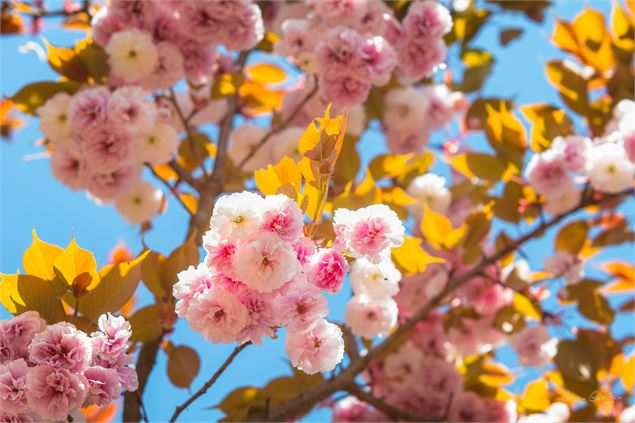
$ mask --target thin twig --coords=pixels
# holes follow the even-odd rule
[[[391,418],[395,421],[404,421],[425,422],[440,421],[439,417],[434,418],[418,415],[409,411],[394,406],[364,390],[354,383],[347,387],[347,391],[359,399],[371,405],[375,408]]]
[[[172,160],[166,164],[179,176],[177,177],[187,183],[197,190],[200,185],[197,180],[194,179],[188,171],[178,164],[175,160]]]
[[[158,179],[169,189],[172,194],[178,201],[189,215],[193,216],[192,210],[190,210],[182,199],[179,192],[177,191],[175,186],[171,185],[168,181],[161,177],[150,164],[146,164],[146,167],[149,168],[153,175]]]
[[[252,343],[250,341],[235,348],[230,355],[221,366],[201,388],[181,405],[177,407],[174,413],[170,419],[170,423],[175,422],[180,414],[198,398],[206,393],[208,389],[212,386],[232,362],[235,357],[246,347]]]
[[[185,129],[187,136],[188,142],[192,151],[193,156],[200,165],[204,173],[207,177],[207,171],[204,165],[204,161],[200,156],[198,147],[195,142],[194,138],[189,122],[186,118],[181,108],[178,103],[174,89],[171,86],[169,90],[170,94],[169,98],[173,104],[178,117]]]
[[[318,87],[317,82],[314,82],[313,87],[311,90],[303,99],[290,113],[287,118],[265,135],[255,147],[240,161],[236,167],[239,172],[249,160],[269,141],[272,136],[286,128],[295,118],[302,109],[311,99],[316,94]]]

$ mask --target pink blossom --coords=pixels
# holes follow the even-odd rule
[[[234,256],[237,249],[235,242],[224,240],[220,240],[210,232],[207,232],[203,238],[203,246],[207,253],[205,260],[205,262],[210,269],[215,269],[230,277],[235,276],[235,271],[233,265]]]
[[[388,355],[384,362],[384,372],[391,384],[417,385],[416,375],[418,375],[424,358],[419,349],[409,344],[405,344],[395,353]]]
[[[262,337],[274,337],[274,332],[273,328],[276,324],[277,320],[276,311],[273,306],[273,300],[271,295],[257,293],[252,291],[248,293],[241,298],[241,302],[246,308],[248,312],[248,316],[246,325],[238,335],[238,342],[245,342],[250,341],[258,345],[262,344]]]
[[[297,281],[292,284],[289,291],[279,297],[276,301],[276,311],[281,325],[286,325],[288,330],[296,332],[306,330],[328,314],[328,307],[327,302],[322,293],[313,286],[303,281]]]
[[[452,348],[445,330],[443,324],[441,316],[437,314],[433,314],[423,321],[416,325],[411,338],[414,344],[425,353],[434,355],[445,358],[450,356],[452,352]]]
[[[315,243],[309,238],[302,235],[299,240],[294,244],[293,248],[296,253],[296,256],[300,264],[304,265],[308,263],[309,258],[315,253],[316,249]]]
[[[183,64],[186,78],[190,82],[197,84],[208,82],[213,72],[215,65],[214,54],[215,50],[215,46],[211,44],[202,44],[188,40],[180,44],[182,56],[185,59]],[[182,2],[185,3],[199,3],[197,2]]]
[[[371,88],[371,84],[346,76],[332,77],[320,76],[319,90],[321,95],[326,101],[331,102],[337,107],[347,107],[361,103],[365,101]]]
[[[101,46],[104,47],[108,44],[112,34],[123,29],[122,23],[116,15],[111,12],[109,8],[104,7],[100,9],[92,19],[91,24],[91,30],[94,41]]]
[[[457,394],[463,387],[463,379],[456,369],[453,365],[445,361],[431,356],[423,358],[417,372],[420,379],[425,382],[414,386],[414,390],[419,390],[422,395],[434,395],[443,400],[443,405],[447,407],[447,402]]]
[[[48,420],[54,420],[58,421],[65,420],[68,415],[76,409],[82,406],[87,392],[87,382],[84,376],[74,374],[66,369],[60,368],[55,368],[48,365],[38,365],[32,369],[27,378],[27,395],[29,406],[44,418]]]
[[[592,147],[591,140],[585,137],[577,135],[569,135],[564,137],[556,137],[553,141],[551,149],[559,152],[562,156],[563,164],[566,169],[572,172],[584,172],[586,153]]]
[[[242,6],[238,7],[234,18],[229,24],[225,22],[225,28],[230,24],[232,29],[230,32],[225,29],[224,36],[221,41],[227,49],[238,51],[247,50],[257,45],[264,35],[264,24],[262,19],[260,7],[249,2],[235,2]]]
[[[398,20],[394,16],[390,16],[385,19],[385,27],[383,35],[390,43],[398,49],[400,49],[406,41],[407,39],[404,28]]]
[[[361,47],[361,57],[363,65],[369,77],[370,82],[374,85],[386,85],[390,79],[391,74],[397,63],[397,56],[393,47],[382,37],[377,36],[367,40]]]
[[[584,275],[584,265],[579,256],[575,256],[565,251],[557,250],[553,256],[547,257],[544,261],[545,270],[553,275],[553,277],[563,277],[568,284],[574,284],[580,281]]]
[[[518,421],[517,408],[517,403],[513,400],[503,401],[499,401],[492,399],[485,399],[488,414],[487,421],[495,423],[513,423]]]
[[[245,239],[250,237],[257,232],[262,223],[262,211],[265,207],[266,201],[260,195],[247,191],[222,196],[215,202],[210,224],[212,233],[222,238]]]
[[[94,88],[87,88],[75,94],[72,99],[69,106],[69,121],[72,129],[84,138],[87,138],[106,129],[108,104],[110,94],[107,88],[101,86]]]
[[[363,16],[366,10],[367,4],[367,0],[315,0],[312,2],[315,14],[322,20],[330,26],[335,25],[345,25],[352,24],[360,20]]]
[[[158,64],[156,69],[153,74],[145,78],[141,81],[143,86],[151,90],[160,89],[168,89],[177,83],[184,75],[184,58],[177,46],[169,42],[161,42],[157,44],[158,56]]]
[[[147,98],[148,93],[140,87],[132,86],[125,86],[114,91],[110,97],[107,104],[107,112],[108,122],[110,126],[108,131],[120,131],[135,135],[150,131],[154,125],[156,120],[156,108],[153,102]]]
[[[487,421],[488,412],[484,400],[474,393],[466,391],[458,393],[453,399],[449,410],[448,419],[449,421],[458,422],[480,422]]]
[[[623,138],[623,147],[626,152],[628,158],[631,162],[635,163],[635,129],[625,134]]]
[[[375,264],[380,262],[382,253],[388,253],[390,248],[399,246],[403,243],[404,231],[404,226],[394,211],[384,204],[376,204],[351,212],[345,209],[336,209],[333,221],[335,225],[343,225],[346,244],[355,257],[364,257]]]
[[[426,121],[429,126],[434,129],[438,129],[447,125],[453,118],[457,111],[457,105],[464,101],[463,94],[459,92],[451,92],[445,84],[436,84],[424,87],[421,94],[425,95],[428,99],[428,106],[426,110]]]
[[[179,20],[176,11],[163,2],[157,12],[151,25],[147,26],[145,29],[152,33],[153,41],[158,44],[167,43],[179,44],[185,36],[181,31]]]
[[[86,183],[85,178],[87,173],[86,168],[87,167],[83,144],[73,142],[72,146],[56,146],[52,151],[50,164],[53,176],[71,189],[76,190],[84,188]]]
[[[312,51],[317,40],[312,36],[310,22],[305,19],[287,19],[282,24],[282,33],[281,40],[274,47],[274,52],[282,56],[294,57],[296,58],[302,53]]]
[[[0,407],[4,411],[12,413],[18,413],[28,411],[26,392],[27,377],[30,369],[24,359],[20,358],[9,362],[4,365],[0,365]]]
[[[8,320],[4,320],[0,321],[0,364],[20,358],[27,358],[29,345],[37,334],[46,328],[46,324],[36,311],[27,311]]]
[[[354,30],[344,27],[338,27],[329,31],[321,42],[316,46],[315,51],[317,68],[321,76],[328,78],[328,80],[340,80],[350,76],[350,79],[360,79],[365,78],[363,71],[363,62],[361,50],[365,43],[365,38]]]
[[[87,164],[93,171],[102,172],[109,172],[123,165],[130,164],[134,162],[133,140],[129,134],[121,130],[99,132],[85,141],[85,152]]]
[[[348,396],[338,401],[333,408],[332,423],[357,422],[366,422],[370,421],[369,416],[369,405],[353,396]]]
[[[238,334],[244,329],[247,324],[249,316],[249,312],[245,306],[239,299],[230,292],[220,287],[213,286],[193,298],[185,316],[194,330],[202,334],[206,339],[216,343],[228,343],[235,342]]]
[[[177,276],[178,280],[173,287],[173,295],[178,300],[176,306],[176,313],[180,316],[184,317],[188,314],[190,306],[195,297],[210,289],[214,283],[213,278],[209,270],[206,266],[199,264],[197,267],[189,266],[188,269],[179,272]]]
[[[416,42],[424,44],[431,39],[438,39],[442,37],[452,29],[452,19],[448,10],[442,5],[432,0],[426,0],[419,2],[415,2],[408,8],[408,12],[403,21],[403,27],[408,37]]]
[[[268,232],[271,232],[279,236],[281,240],[292,244],[296,242],[302,233],[304,214],[295,201],[283,194],[271,195],[266,197],[265,208],[263,215],[262,229]]]
[[[110,12],[117,17],[120,21],[128,26],[139,28],[143,28],[153,23],[158,10],[158,3],[150,2],[143,0],[113,0],[109,8]]]
[[[87,388],[87,394],[84,402],[84,406],[95,404],[99,406],[107,405],[112,401],[120,397],[121,393],[121,387],[118,372],[114,369],[106,368],[98,366],[88,367],[83,373],[88,383]]]
[[[534,154],[527,165],[525,175],[530,185],[537,193],[548,197],[558,195],[567,185],[568,175],[562,155],[555,151],[547,150],[546,152]]]
[[[345,314],[345,320],[347,325],[355,335],[361,336],[367,339],[371,339],[377,336],[382,336],[387,335],[390,330],[397,322],[398,309],[395,301],[391,298],[383,299],[372,299],[362,295],[354,295],[346,305]]]
[[[93,343],[93,359],[98,365],[108,367],[114,366],[118,362],[120,357],[126,353],[128,341],[132,334],[130,323],[122,316],[116,317],[109,313],[100,315],[98,322],[99,332],[92,333]]]
[[[301,270],[295,254],[291,247],[279,240],[278,236],[265,232],[251,240],[239,245],[236,252],[235,267],[237,278],[247,286],[261,292],[270,292],[280,287],[290,280]]]
[[[392,15],[392,9],[387,6],[383,1],[366,1],[366,10],[362,17],[354,24],[356,29],[362,34],[367,35],[375,34],[384,35],[387,27],[389,19],[394,19]]]
[[[102,172],[93,170],[89,170],[86,182],[86,189],[88,193],[102,203],[106,203],[111,201],[131,187],[133,181],[139,178],[140,169],[134,164],[124,164],[111,171]]]
[[[322,249],[312,256],[307,267],[305,269],[308,281],[317,287],[330,293],[334,294],[341,289],[345,275],[348,269],[348,265],[341,253],[333,249]]]
[[[57,368],[66,369],[74,373],[82,372],[89,364],[92,357],[92,346],[89,338],[85,333],[76,329],[74,325],[66,322],[61,322],[49,326],[42,332],[34,337],[28,348],[30,361],[37,364],[45,364]]]
[[[408,38],[398,50],[398,65],[401,73],[407,80],[415,81],[425,77],[431,76],[436,66],[440,64],[445,60],[447,48],[443,40],[432,40],[424,44],[420,44]]]
[[[475,278],[463,287],[462,291],[466,293],[468,304],[472,305],[480,315],[491,315],[495,313],[501,308],[511,302],[513,291],[502,286],[494,283],[484,278]]]
[[[412,275],[408,275],[403,278],[396,300],[399,306],[400,315],[407,316],[411,316],[424,304],[439,293],[446,286],[448,278],[448,274],[443,265],[435,264],[429,264],[424,272]]]
[[[395,154],[422,153],[428,145],[429,137],[429,133],[424,127],[409,130],[399,129],[392,129],[387,132],[386,137],[387,144],[390,151]]]
[[[510,346],[517,352],[520,364],[523,366],[538,367],[542,367],[548,364],[555,355],[556,351],[557,339],[551,338],[546,327],[542,326],[527,326],[512,336],[509,341]]]
[[[317,321],[311,328],[305,331],[288,331],[286,339],[286,352],[292,362],[293,366],[297,367],[308,374],[313,374],[333,370],[338,363],[343,359],[344,349],[344,343],[341,330],[337,325],[328,322],[322,319]]]
[[[138,390],[138,377],[136,371],[133,367],[122,366],[116,368],[120,379],[121,387],[125,390],[130,392]],[[130,365],[132,362],[132,356],[131,356]]]
[[[32,423],[36,421],[31,413],[13,413],[2,411],[0,411],[0,422],[5,423]]]

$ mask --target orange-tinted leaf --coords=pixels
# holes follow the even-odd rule
[[[245,71],[249,79],[259,84],[274,84],[283,82],[286,78],[286,74],[282,68],[270,63],[260,63],[246,67]]]
[[[167,349],[168,356],[167,373],[170,380],[175,386],[182,388],[189,388],[198,373],[200,366],[200,359],[198,354],[196,351],[189,347],[181,345],[182,346],[173,346]]]

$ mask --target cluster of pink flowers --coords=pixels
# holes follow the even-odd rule
[[[545,210],[552,215],[561,214],[571,210],[580,203],[582,191],[575,183],[586,182],[596,191],[612,194],[618,193],[632,186],[635,175],[635,126],[633,122],[635,115],[635,105],[632,101],[624,100],[615,109],[613,120],[607,126],[607,131],[604,136],[593,140],[579,135],[572,135],[555,138],[549,149],[533,155],[526,168],[525,175],[532,188],[546,199]]]
[[[175,2],[168,1],[114,0],[109,7],[101,9],[92,22],[92,27],[95,41],[106,49],[109,55],[111,70],[111,83],[118,84],[136,83],[153,90],[170,88],[184,77],[192,84],[208,83],[216,65],[215,55],[217,46],[222,45],[228,50],[244,50],[254,47],[264,36],[264,25],[259,7],[248,0],[225,1],[205,0],[195,1],[191,0]]]
[[[346,260],[338,251],[328,248],[319,248],[303,234],[304,214],[293,200],[283,195],[261,196],[247,191],[222,197],[216,202],[211,220],[211,229],[204,235],[203,244],[207,255],[202,263],[179,274],[173,293],[178,300],[176,312],[188,320],[192,328],[214,343],[252,342],[260,344],[262,337],[272,337],[277,328],[287,327],[287,352],[294,365],[311,374],[332,369],[343,359],[343,341],[340,327],[326,321],[328,306],[322,291],[334,293],[340,290],[348,267]]]
[[[80,408],[94,404],[103,406],[120,397],[122,390],[135,391],[138,387],[136,371],[132,366],[133,356],[127,352],[127,345],[131,332],[130,324],[122,317],[115,317],[110,314],[100,316],[98,321],[99,331],[88,335],[70,323],[62,322],[47,326],[36,311],[27,311],[9,320],[0,320],[0,420],[29,422],[42,420],[63,421]]]
[[[446,47],[442,37],[451,30],[452,22],[449,11],[434,1],[428,0],[412,4],[402,23],[397,20],[390,9],[384,2],[371,0],[336,0],[322,1],[308,0],[305,5],[281,12],[280,23],[281,41],[276,47],[276,53],[290,58],[304,71],[318,76],[320,92],[327,102],[332,102],[339,107],[362,103],[367,97],[371,87],[387,84],[395,68],[404,80],[415,81],[432,74],[434,68],[445,59]],[[325,34],[320,38],[315,38],[316,33]]]
[[[115,203],[118,209],[130,223],[137,224],[149,220],[158,213],[162,203],[162,194],[160,190],[140,180],[143,163],[162,164],[172,159],[178,145],[178,133],[169,125],[163,122],[153,101],[148,98],[148,93],[139,87],[131,86],[122,87],[111,92],[106,86],[83,89],[73,95],[59,92],[38,109],[41,130],[52,145],[51,167],[53,176],[73,190],[84,190],[99,203]]]
[[[430,131],[442,128],[449,124],[457,115],[467,109],[467,101],[462,93],[450,91],[445,84],[433,84],[420,86],[406,86],[389,90],[384,97],[384,107],[383,124],[385,128],[387,145],[391,152],[395,154],[406,154],[411,152],[422,153],[428,144]]]

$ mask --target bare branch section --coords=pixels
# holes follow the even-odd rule
[[[177,407],[174,413],[170,419],[170,423],[175,422],[181,413],[197,399],[206,393],[207,391],[217,380],[232,362],[237,355],[252,342],[247,342],[235,348],[218,370],[213,375],[201,388],[181,405]]]
[[[398,408],[367,392],[355,384],[352,384],[347,387],[347,391],[354,396],[372,406],[386,415],[390,417],[395,421],[431,422],[439,421],[439,418],[432,418],[415,414],[406,410]]]
[[[133,392],[126,392],[124,395],[124,400],[123,421],[128,422],[136,422],[141,421],[141,414],[142,404],[141,399],[144,393],[150,373],[151,373],[156,361],[156,356],[162,341],[163,335],[155,339],[144,344],[140,352],[136,367],[139,384],[138,390]]]
[[[562,214],[542,223],[531,231],[516,240],[489,257],[484,258],[468,272],[459,277],[452,278],[443,290],[422,307],[408,320],[402,324],[389,336],[366,355],[354,361],[334,379],[328,380],[284,403],[272,411],[269,415],[267,421],[288,421],[311,410],[317,403],[323,401],[336,392],[349,389],[354,382],[354,378],[366,368],[372,359],[391,350],[399,339],[404,336],[420,321],[426,318],[444,299],[458,288],[479,274],[486,268],[517,249],[530,240],[541,235],[548,229],[556,225],[571,215],[587,207],[627,195],[633,195],[633,189],[614,195],[605,195],[599,200],[588,198],[582,201],[578,206],[566,213]]]

